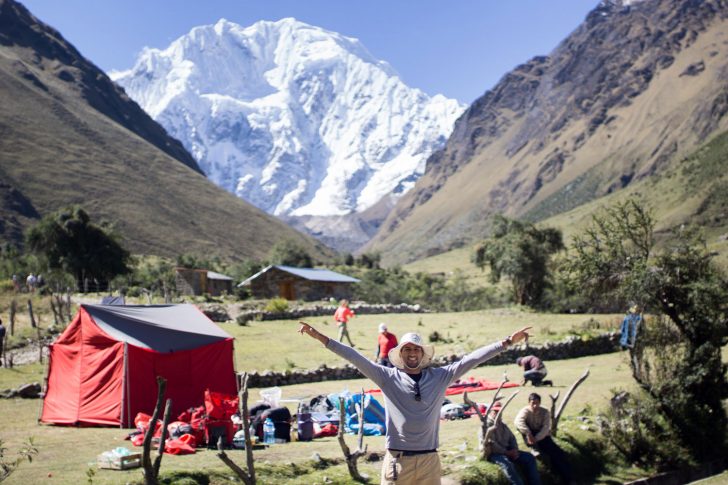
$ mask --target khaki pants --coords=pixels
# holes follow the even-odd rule
[[[438,452],[409,456],[401,456],[401,452],[393,452],[387,451],[384,458],[381,475],[381,485],[440,485],[442,472]]]
[[[354,348],[354,345],[350,337],[347,326],[347,323],[339,323],[339,330],[338,341],[343,343],[343,341],[344,335],[348,341],[350,346]]]

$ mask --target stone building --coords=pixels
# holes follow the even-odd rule
[[[231,277],[211,271],[203,269],[175,268],[176,287],[180,294],[187,295],[197,295],[208,294],[212,296],[218,296],[224,293],[228,294],[232,293],[233,281]]]
[[[351,298],[351,285],[360,281],[358,279],[326,269],[300,268],[278,265],[273,265],[265,268],[238,285],[240,287],[248,286],[253,296],[257,298],[269,298],[280,297],[289,300],[313,300]]]

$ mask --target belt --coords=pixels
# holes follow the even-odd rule
[[[406,450],[388,449],[388,451],[392,452],[401,453],[401,456],[412,456],[424,454],[435,453],[437,452],[437,449],[425,450]]]

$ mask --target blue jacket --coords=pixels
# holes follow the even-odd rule
[[[620,333],[621,331],[620,344],[623,347],[632,347],[635,343],[637,331],[642,319],[642,314],[628,313],[625,317],[622,323]]]

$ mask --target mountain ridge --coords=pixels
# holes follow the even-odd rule
[[[61,207],[77,204],[85,208],[92,218],[112,223],[125,240],[124,244],[135,253],[175,257],[181,253],[216,254],[227,259],[264,258],[272,245],[283,239],[292,239],[322,261],[332,257],[332,251],[241,200],[216,187],[203,176],[193,158],[101,72],[64,40],[58,32],[40,21],[14,0],[0,0],[0,114],[0,239],[21,246],[23,231],[41,217]]]
[[[488,233],[488,216],[498,213],[535,220],[572,209],[581,204],[625,187],[630,183],[660,171],[715,133],[728,127],[725,115],[728,111],[726,18],[728,8],[723,1],[681,1],[643,0],[639,2],[601,2],[577,29],[556,47],[549,56],[537,56],[506,74],[498,84],[475,102],[460,117],[445,147],[428,158],[426,171],[412,191],[402,197],[365,250],[379,250],[391,261],[401,262],[466,244]]]

